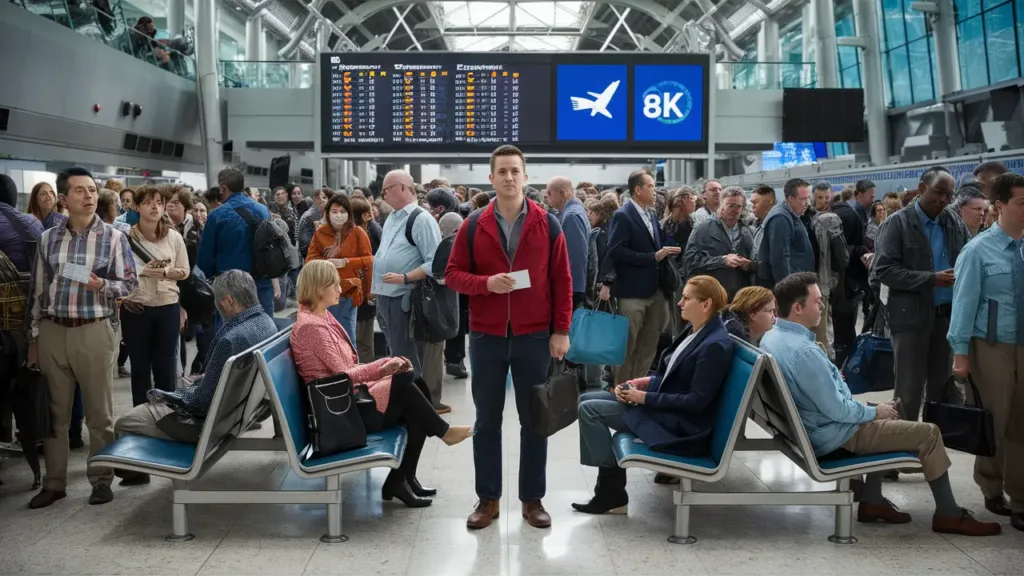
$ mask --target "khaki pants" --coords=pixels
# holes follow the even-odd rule
[[[423,360],[423,378],[431,395],[431,400],[435,409],[440,407],[443,389],[443,381],[445,372],[444,355],[443,357],[445,341],[435,343],[429,343],[425,344],[425,352]]]
[[[971,375],[981,397],[982,405],[992,413],[997,451],[994,457],[976,457],[974,478],[986,498],[1001,497],[1004,491],[1011,501],[1011,507],[1014,512],[1024,512],[1024,421],[1024,373],[1024,347],[1000,343],[993,345],[976,338],[970,342],[969,354]]]
[[[360,363],[370,363],[374,361],[374,332],[375,321],[373,317],[365,320],[358,320],[356,330],[356,341],[358,345],[358,354]]]
[[[668,306],[666,300],[659,291],[654,296],[644,299],[618,299],[618,313],[628,318],[629,328],[625,364],[613,369],[616,384],[621,384],[631,379],[646,376],[657,352],[658,341],[668,322]]]
[[[915,453],[920,460],[926,480],[931,481],[941,477],[951,467],[951,462],[945,449],[939,429],[934,424],[901,420],[875,420],[859,426],[857,432],[841,447],[856,454],[871,454],[884,452],[903,451]]]
[[[174,440],[157,427],[157,422],[162,418],[174,412],[173,408],[165,404],[154,404],[150,402],[146,402],[135,407],[116,421],[114,428],[115,436],[120,437],[126,434],[134,434],[151,437],[172,440]]]
[[[67,469],[69,453],[68,434],[76,382],[81,386],[85,420],[89,433],[90,457],[114,440],[112,416],[112,374],[118,350],[119,341],[115,330],[109,321],[100,321],[74,328],[65,327],[44,319],[39,326],[38,348],[40,368],[47,378],[51,404],[53,438],[44,441],[46,472],[43,483],[44,488],[55,491],[65,491],[67,482]],[[111,485],[114,471],[107,467],[89,466],[86,474],[92,486]]]

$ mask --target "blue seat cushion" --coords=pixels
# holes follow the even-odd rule
[[[886,452],[881,453],[857,455],[841,458],[832,458],[819,461],[819,467],[824,471],[836,470],[849,467],[867,466],[877,464],[882,464],[887,461],[907,459],[917,459],[916,455],[909,452]],[[900,463],[905,466],[907,463]]]
[[[613,439],[613,447],[616,458],[620,463],[626,458],[630,457],[657,460],[666,465],[678,464],[684,467],[700,469],[712,473],[719,467],[710,457],[685,457],[651,450],[649,446],[638,440],[634,434],[629,432],[618,432]]]
[[[141,466],[168,469],[175,471],[185,472],[192,468],[196,453],[196,445],[194,444],[131,434],[127,434],[101,449],[95,454],[94,458],[110,458]]]
[[[365,461],[377,461],[391,459],[401,461],[405,450],[407,439],[407,431],[403,428],[389,428],[367,435],[367,446],[357,449],[321,457],[313,458],[308,458],[301,463],[302,467],[307,470],[320,470],[324,468],[343,467],[347,464]]]

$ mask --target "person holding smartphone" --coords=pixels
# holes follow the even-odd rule
[[[178,337],[185,320],[180,308],[177,282],[188,277],[190,271],[188,255],[184,239],[165,215],[165,206],[172,196],[172,187],[168,185],[147,185],[135,190],[135,207],[139,214],[139,222],[132,227],[129,240],[139,277],[138,287],[123,301],[120,317],[132,367],[131,376],[133,406],[145,404],[149,390],[154,387],[169,392],[175,390],[175,366]]]

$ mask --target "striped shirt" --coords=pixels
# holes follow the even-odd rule
[[[116,301],[130,295],[137,285],[136,269],[126,235],[94,216],[91,224],[80,234],[65,225],[43,231],[32,276],[33,300],[30,334],[30,341],[37,339],[40,321],[48,316],[68,320],[88,320],[115,317]],[[103,280],[103,286],[97,291],[89,290],[86,285],[60,275],[68,263],[83,266]]]

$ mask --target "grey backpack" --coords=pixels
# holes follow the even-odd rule
[[[296,261],[295,249],[291,244],[288,236],[287,229],[283,230],[274,223],[273,217],[259,222],[246,208],[235,208],[236,212],[244,219],[252,235],[253,267],[251,274],[254,279],[266,279],[279,278],[285,275],[293,268]]]

